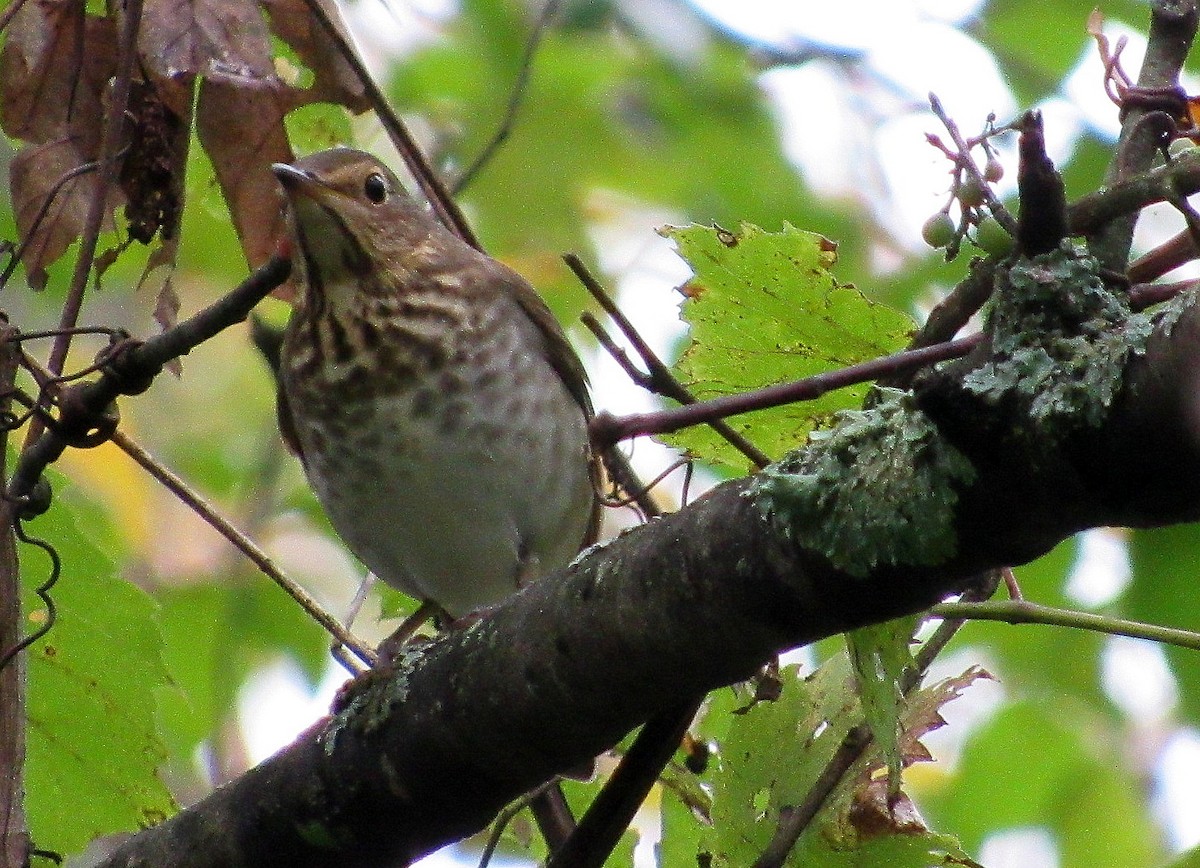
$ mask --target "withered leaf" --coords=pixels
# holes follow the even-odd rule
[[[112,21],[85,15],[83,5],[67,0],[38,0],[26,3],[11,21],[0,57],[0,126],[11,136],[28,142],[10,164],[10,187],[18,231],[24,246],[22,256],[31,286],[40,289],[46,284],[46,269],[78,236],[99,184],[93,172],[63,182],[71,172],[96,159],[103,108],[102,93],[115,69],[115,33]],[[106,220],[121,200],[116,192],[107,201]]]
[[[103,89],[115,70],[115,29],[111,20],[84,15],[84,5],[70,0],[41,0],[26,3],[11,21],[0,57],[0,125],[9,136],[38,144],[68,136],[75,137],[75,147],[89,160],[94,159],[99,140]]]
[[[305,91],[308,102],[322,101],[340,104],[357,113],[365,110],[369,105],[362,83],[324,28],[315,18],[305,0],[262,0],[263,8],[268,12],[271,30],[294,49],[301,60],[314,74],[313,85]],[[349,42],[349,35],[335,5],[329,0],[316,0],[334,26]]]
[[[206,79],[201,85],[197,113],[198,137],[211,160],[224,197],[250,267],[255,268],[270,256],[283,230],[282,195],[270,168],[271,162],[289,162],[294,158],[281,120],[294,104],[295,92],[281,85],[274,89],[245,89]]]
[[[61,140],[47,144],[27,146],[14,157],[10,166],[10,183],[18,232],[25,244],[22,256],[31,288],[43,289],[47,279],[46,267],[57,259],[80,236],[90,204],[98,194],[98,179],[95,172],[86,172],[68,180],[55,192],[61,180],[87,160],[69,141]],[[121,198],[119,190],[110,190],[108,203],[105,209],[105,227],[111,228],[111,213],[119,205]]]
[[[139,48],[144,66],[156,76],[168,81],[190,81],[198,77],[250,87],[269,85],[275,78],[269,34],[256,3],[243,0],[149,0],[145,4],[139,39]],[[180,106],[172,105],[177,114],[185,114]]]

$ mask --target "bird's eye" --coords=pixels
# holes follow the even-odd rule
[[[379,173],[371,173],[364,179],[364,193],[368,200],[376,204],[380,204],[384,202],[388,194],[388,185],[384,176]]]

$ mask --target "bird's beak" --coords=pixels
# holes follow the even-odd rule
[[[327,199],[332,191],[313,174],[286,163],[273,163],[271,169],[280,183],[288,197],[293,199],[298,194],[315,201],[320,202]]]

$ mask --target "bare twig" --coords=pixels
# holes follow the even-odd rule
[[[936,605],[931,611],[935,616],[965,620],[979,620],[998,621],[1011,624],[1037,624],[1072,628],[1107,634],[1147,640],[1193,650],[1200,650],[1200,633],[1089,613],[1041,605],[1022,598],[981,602],[947,602]]]
[[[659,358],[599,282],[575,254],[568,254],[563,258],[579,280],[610,317],[634,347],[647,369],[647,373],[639,373],[622,350],[613,356],[635,383],[655,393],[675,400],[684,405],[694,405],[698,401],[674,376],[667,365]],[[723,438],[759,468],[767,466],[772,459],[719,418],[704,420]],[[594,334],[603,331],[593,317],[584,320]],[[606,334],[601,343],[611,352],[618,347]],[[617,440],[600,440],[601,444]]]
[[[1136,85],[1140,89],[1150,91],[1176,87],[1196,33],[1198,18],[1195,0],[1157,0],[1151,4],[1151,18],[1148,44]],[[1106,176],[1106,183],[1111,186],[1137,175],[1149,168],[1162,146],[1161,129],[1156,125],[1147,125],[1142,121],[1157,110],[1134,105],[1123,114],[1121,134]],[[1105,268],[1122,272],[1127,264],[1136,216],[1116,218],[1101,225],[1090,240],[1090,250]]]
[[[338,619],[327,612],[301,587],[285,575],[265,552],[216,510],[181,478],[158,461],[130,437],[117,429],[110,438],[117,446],[250,560],[292,598],[298,605],[339,643],[350,649],[364,660],[374,661],[374,653],[343,626]]]
[[[55,183],[43,201],[30,226],[29,230],[16,249],[12,252],[10,261],[0,274],[0,289],[6,286],[30,243],[36,236],[42,223],[60,192],[67,183],[83,174],[96,170],[99,164],[93,161],[76,167],[64,173]]]
[[[985,139],[979,139],[968,142],[963,136],[956,123],[948,114],[936,94],[930,92],[929,99],[931,109],[945,127],[957,149],[957,154],[952,155],[956,163],[957,169],[969,175],[982,192],[987,209],[1006,231],[1011,235],[1016,235],[1016,220],[994,194],[990,185],[971,156],[970,150]]]
[[[592,804],[567,843],[551,856],[546,868],[601,868],[661,771],[674,753],[700,706],[702,696],[698,701],[684,703],[678,707],[664,711],[647,722],[618,767]]]
[[[143,0],[127,0],[123,8],[122,27],[118,43],[116,72],[108,96],[106,112],[100,138],[97,181],[95,195],[89,203],[81,236],[79,252],[60,318],[60,327],[67,330],[76,324],[94,259],[100,231],[108,201],[108,193],[116,184],[118,155],[122,147],[121,134],[124,114],[127,108],[136,53],[136,39],[142,16]],[[62,372],[70,344],[70,332],[64,332],[51,349],[47,366],[56,375]],[[26,445],[31,444],[40,432],[40,425],[35,421],[27,432]]]
[[[24,783],[26,716],[25,681],[22,658],[13,665],[0,668],[0,732],[5,733],[0,740],[0,865],[28,865],[30,842],[24,810]],[[0,499],[0,653],[21,641],[22,633],[20,578],[13,532],[16,504]],[[0,394],[7,394],[13,389],[17,368],[17,350],[0,336]],[[8,432],[0,429],[0,479],[5,472]],[[8,412],[7,401],[0,409]],[[5,325],[4,331],[12,331]]]
[[[107,360],[100,379],[64,389],[59,398],[61,410],[59,419],[23,450],[8,488],[9,497],[20,498],[29,493],[45,468],[73,444],[94,445],[97,429],[107,428],[111,404],[120,394],[137,394],[147,388],[166,363],[186,353],[228,326],[244,320],[255,305],[290,274],[290,261],[274,256],[231,293],[188,319],[140,344],[128,341],[117,345]]]
[[[783,864],[802,833],[811,823],[835,789],[874,740],[867,724],[861,724],[848,731],[841,744],[812,785],[799,805],[782,817],[774,836],[755,864],[755,868],[774,868]],[[961,619],[946,619],[922,645],[914,658],[915,666],[905,672],[901,679],[901,692],[906,696],[916,689],[928,668],[965,622]],[[975,587],[963,594],[962,599],[971,603],[986,600],[993,595],[999,582],[999,573],[994,571],[981,576]]]
[[[440,220],[453,232],[473,247],[480,248],[478,240],[446,187],[398,116],[392,109],[385,96],[370,74],[360,56],[343,31],[330,17],[320,0],[304,0],[306,6],[359,79],[377,116]]]
[[[829,391],[965,355],[986,338],[982,332],[968,337],[915,350],[909,350],[795,381],[662,411],[618,417],[608,413],[599,413],[591,422],[593,438],[600,444],[612,443],[634,436],[665,433],[738,414],[817,398]]]
[[[519,62],[518,73],[512,87],[504,114],[495,132],[474,160],[458,177],[452,185],[451,193],[456,196],[464,190],[493,156],[510,135],[527,89],[532,69],[534,56],[548,27],[560,7],[560,0],[546,0],[534,24]]]
[[[784,812],[774,836],[754,864],[754,868],[778,868],[783,865],[803,830],[807,828],[848,771],[873,741],[873,735],[869,726],[864,723],[853,727],[847,732],[834,755],[818,776],[800,804]]]

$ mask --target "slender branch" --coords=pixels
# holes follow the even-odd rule
[[[349,648],[363,659],[374,660],[374,652],[351,633],[300,586],[285,575],[264,551],[216,510],[181,478],[156,459],[129,436],[118,430],[111,436],[112,442],[243,554],[290,596],[303,610],[338,642]]]
[[[547,864],[547,868],[600,868],[610,855],[652,786],[669,760],[674,754],[703,701],[702,697],[659,713],[647,722],[613,774],[590,806],[576,829],[564,846],[554,853]]]
[[[470,184],[510,135],[527,90],[532,70],[534,56],[549,25],[561,5],[560,0],[546,0],[534,24],[519,62],[517,77],[513,84],[502,119],[492,136],[469,166],[460,174],[453,184],[451,192],[456,197]]]
[[[829,391],[965,355],[986,339],[982,332],[962,339],[914,350],[908,350],[787,383],[656,412],[618,417],[608,413],[598,413],[591,423],[592,436],[598,443],[605,444],[640,435],[668,433],[693,425],[752,411],[820,397]]]
[[[976,164],[970,153],[975,143],[968,142],[963,136],[956,123],[949,115],[938,97],[931,91],[929,98],[931,109],[947,130],[958,151],[954,158],[958,169],[968,174],[982,192],[987,209],[1002,227],[1011,235],[1016,235],[1017,222],[1000,200],[996,197],[990,185]]]
[[[755,864],[755,868],[771,868],[782,865],[802,834],[852,767],[873,742],[873,734],[865,723],[850,729],[799,805],[782,817],[775,834]],[[918,687],[928,668],[965,622],[961,619],[946,618],[922,645],[914,657],[915,666],[906,671],[901,680],[901,691],[906,697]],[[998,571],[991,571],[978,577],[976,583],[962,595],[962,600],[981,601],[989,599],[998,587],[1000,575]]]
[[[869,726],[864,723],[852,727],[846,734],[830,761],[822,770],[799,805],[782,812],[780,823],[775,835],[755,862],[753,868],[778,868],[784,864],[800,835],[811,823],[849,770],[873,741],[873,735]]]
[[[64,389],[60,395],[60,418],[22,451],[8,489],[9,497],[22,498],[30,492],[46,466],[58,458],[70,445],[91,446],[103,441],[96,437],[116,425],[109,406],[121,394],[139,394],[145,390],[167,362],[186,353],[223,329],[246,318],[252,308],[290,274],[290,261],[276,256],[253,273],[234,291],[186,320],[143,343],[128,341],[116,346],[97,380]]]
[[[303,0],[306,6],[359,79],[378,118],[404,160],[408,168],[444,225],[473,247],[480,248],[478,240],[455,201],[401,120],[391,107],[379,86],[374,80],[359,54],[341,27],[332,20],[321,0]]]
[[[0,289],[6,286],[29,245],[35,239],[40,228],[55,200],[67,183],[82,175],[97,169],[99,165],[94,160],[73,168],[64,173],[56,182],[44,199],[27,232],[10,256],[9,264],[0,272]]]
[[[989,258],[973,261],[968,273],[945,298],[932,309],[923,326],[907,348],[911,350],[943,343],[950,340],[968,323],[970,319],[983,305],[991,293],[994,281],[996,263],[994,259]]]
[[[1022,599],[981,602],[947,602],[936,605],[931,611],[936,616],[955,619],[999,621],[1011,624],[1038,624],[1073,628],[1108,634],[1148,640],[1194,650],[1200,650],[1200,633],[1089,613],[1047,606]]]
[[[126,0],[123,11],[122,28],[119,39],[117,65],[112,87],[108,94],[107,111],[101,131],[95,196],[89,202],[80,241],[80,249],[59,322],[61,329],[68,329],[76,325],[93,262],[110,190],[115,186],[124,115],[127,108],[136,53],[136,39],[142,16],[142,0]],[[54,374],[61,374],[70,345],[70,333],[65,331],[52,347],[47,365]],[[27,435],[26,444],[32,443],[40,431],[40,426],[35,420]]]
[[[1068,217],[1071,233],[1079,235],[1093,235],[1120,218],[1134,214],[1149,205],[1167,201],[1177,195],[1189,195],[1200,191],[1200,149],[1192,149],[1183,152],[1169,164],[1124,179],[1102,190],[1082,196],[1068,207]]]
[[[1138,89],[1151,90],[1176,87],[1196,33],[1198,20],[1195,0],[1157,0],[1151,4],[1151,18],[1147,48],[1137,82]],[[1134,105],[1124,112],[1121,134],[1105,180],[1111,186],[1141,173],[1149,168],[1163,144],[1160,125],[1147,122],[1156,111]],[[1122,271],[1126,267],[1136,219],[1133,215],[1110,220],[1099,228],[1091,239],[1090,249],[1103,265],[1113,271]]]
[[[19,658],[0,668],[0,731],[4,734],[0,741],[0,865],[28,865],[30,841],[24,813],[24,778],[26,715],[24,684],[24,660]],[[20,576],[13,535],[14,503],[0,500],[0,654],[20,643],[22,635]],[[8,394],[13,388],[17,367],[17,347],[4,339],[15,330],[5,324],[6,335],[0,335],[0,394]],[[5,474],[7,429],[0,431],[0,479]],[[4,401],[3,410],[8,412],[8,402]]]
[[[673,399],[684,405],[696,405],[698,400],[671,372],[669,368],[656,354],[604,288],[575,254],[568,254],[563,258],[579,280],[615,323],[633,346],[647,368],[646,374],[637,371],[627,357],[606,334],[601,338],[603,331],[593,318],[587,317],[584,321],[610,353],[616,352],[613,356],[635,383],[652,392]],[[706,421],[714,431],[761,469],[771,462],[770,457],[731,427],[720,418],[715,417]],[[617,442],[617,439],[599,442]]]

